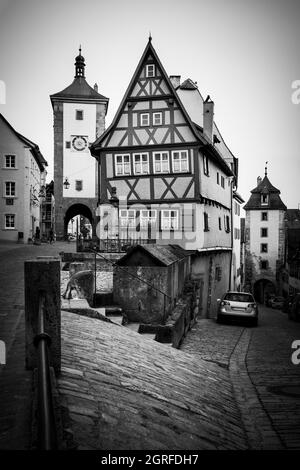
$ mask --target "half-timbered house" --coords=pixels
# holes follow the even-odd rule
[[[165,244],[176,244],[194,253],[194,276],[207,277],[208,271],[216,279],[221,291],[227,289],[232,248],[231,223],[232,188],[237,176],[237,161],[226,146],[213,120],[214,103],[208,98],[203,100],[195,83],[188,79],[181,86],[178,76],[168,76],[149,38],[147,45],[111,125],[94,143],[90,148],[92,155],[97,159],[99,171],[98,234],[100,245],[118,240],[122,243],[135,241]],[[203,255],[209,263],[203,263]]]

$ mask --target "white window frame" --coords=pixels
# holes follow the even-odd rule
[[[119,222],[120,228],[135,228],[136,226],[136,210],[132,209],[120,209],[119,218]],[[121,215],[124,214],[126,215]]]
[[[16,155],[14,154],[5,154],[4,156],[4,160],[3,169],[17,169],[16,160]],[[14,166],[7,166],[7,159],[10,158],[10,160],[13,156],[14,160]]]
[[[146,77],[149,78],[155,77],[155,64],[147,64],[146,67]]]
[[[263,205],[267,206],[269,203],[269,194],[261,194],[261,203],[262,207]],[[266,197],[266,201],[264,201],[264,197]]]
[[[184,173],[189,172],[189,155],[188,150],[176,150],[172,151],[172,169],[174,173]],[[178,160],[179,164],[179,168],[177,171],[175,168],[175,157],[174,159],[175,154],[179,154],[179,158]],[[188,169],[182,169],[183,164],[186,160],[187,168]],[[186,157],[184,160],[182,159],[183,153]]]
[[[115,175],[118,176],[122,176],[131,175],[131,161],[130,154],[126,153],[128,154],[116,154],[115,157]],[[129,162],[125,162],[125,157],[128,157]],[[125,171],[127,166],[129,167],[129,172]],[[118,172],[118,168],[119,168],[121,167],[122,172]],[[118,158],[121,158],[121,162],[118,162]]]
[[[16,228],[16,215],[14,214],[9,213],[4,215],[4,224],[5,230],[15,230]],[[13,217],[13,226],[7,226],[7,218],[9,217]]]
[[[170,163],[169,152],[167,151],[163,151],[165,152],[153,152],[153,169],[155,174],[159,174],[170,173]],[[167,168],[166,171],[163,167],[163,162],[167,162]],[[160,168],[158,171],[156,168],[156,163],[158,162],[160,164]],[[160,156],[160,159],[157,161],[156,160],[156,156]],[[166,155],[167,157],[167,159],[163,159],[162,157]]]
[[[150,113],[141,113],[140,116],[140,126],[145,127],[150,126]],[[146,122],[143,122],[144,118],[146,118]]]
[[[178,230],[179,228],[179,209],[162,209],[161,212],[161,230]],[[172,215],[173,212],[176,215]]]
[[[162,112],[154,112],[153,115],[153,126],[163,125],[162,124]],[[156,120],[158,117],[159,122],[156,122]]]
[[[142,209],[140,212],[140,225],[142,229],[148,228],[148,225],[155,225],[157,220],[157,211],[152,209],[150,210],[146,210]]]
[[[133,171],[135,175],[149,174],[150,173],[149,166],[149,153],[147,152],[142,152],[138,153],[134,153],[133,156]],[[137,171],[136,166],[136,165],[140,165],[140,171]],[[144,163],[143,158],[144,156],[147,159]],[[139,156],[140,160],[140,162],[137,161]]]
[[[6,181],[4,184],[4,197],[11,198],[15,198],[16,196],[16,182],[14,181]],[[7,186],[12,184],[13,184],[14,184],[14,194],[11,193],[11,186]],[[7,191],[8,188],[10,188],[9,193]]]

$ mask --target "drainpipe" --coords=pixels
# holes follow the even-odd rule
[[[233,179],[232,177],[230,186],[231,198],[231,253],[230,258],[229,277],[229,282],[228,289],[230,292],[231,288],[231,284],[232,270],[233,252]]]

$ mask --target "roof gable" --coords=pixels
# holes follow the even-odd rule
[[[131,248],[116,264],[121,266],[125,266],[129,265],[134,266],[141,265],[137,263],[143,262],[143,265],[146,266],[145,262],[149,261],[148,266],[153,266],[166,267],[186,257],[186,253],[180,247],[168,245],[147,244],[145,245],[137,245]],[[139,252],[144,258],[137,256]]]
[[[127,89],[111,124],[105,132],[92,144],[91,149],[92,152],[98,148],[105,147],[110,139],[108,137],[115,129],[117,124],[120,120],[124,110],[128,109],[128,103],[138,100],[144,100],[162,97],[163,98],[168,98],[176,103],[182,116],[183,121],[189,127],[193,140],[203,142],[190,118],[174,88],[158,56],[149,38],[148,43],[134,73]],[[154,65],[155,68],[153,77],[146,76],[147,66]]]
[[[257,187],[252,190],[250,198],[244,207],[245,210],[286,210],[286,206],[282,201],[280,197],[280,191],[272,185],[266,174],[262,181],[258,183]],[[261,197],[263,195],[269,195],[269,199],[267,205],[266,203],[262,204]]]

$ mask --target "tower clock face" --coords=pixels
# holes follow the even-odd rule
[[[87,140],[85,137],[81,136],[75,136],[72,140],[72,145],[74,149],[78,151],[82,151],[86,149],[88,144]]]

